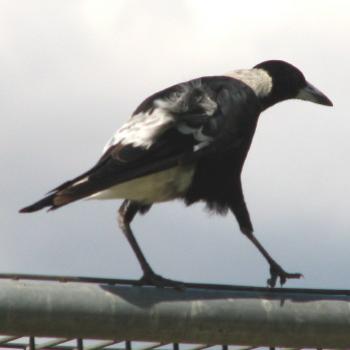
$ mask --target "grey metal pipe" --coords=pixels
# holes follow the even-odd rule
[[[107,339],[152,341],[166,343],[174,342],[263,346],[343,348],[350,347],[350,296],[345,294],[307,293],[294,291],[248,290],[214,290],[189,288],[183,291],[146,287],[101,285],[90,283],[74,283],[11,281],[0,281],[0,334],[21,336],[30,335],[50,337]]]

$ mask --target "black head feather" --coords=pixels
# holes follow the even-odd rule
[[[269,95],[262,99],[262,102],[264,106],[264,109],[278,102],[285,100],[294,98],[298,95],[299,91],[305,87],[307,83],[305,78],[302,72],[297,68],[291,64],[281,60],[271,60],[260,63],[253,68],[262,69],[268,73],[272,80],[272,89]]]

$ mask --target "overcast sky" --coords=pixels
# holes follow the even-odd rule
[[[288,101],[275,106],[263,113],[243,173],[244,190],[257,236],[280,264],[288,271],[304,273],[305,279],[287,282],[289,287],[350,288],[350,217],[349,153],[350,149],[349,81],[350,77],[350,5],[348,1],[248,1],[152,0],[142,1],[0,0],[0,109],[1,123],[0,272],[62,274],[125,278],[138,278],[141,274],[136,260],[116,224],[116,210],[121,201],[81,201],[52,213],[18,214],[18,209],[31,203],[62,182],[81,173],[94,164],[108,138],[127,119],[138,104],[150,94],[169,85],[203,75],[214,75],[240,68],[249,68],[266,59],[284,59],[298,66],[305,74],[308,80],[331,98],[335,106],[331,108],[300,101]],[[156,271],[170,278],[191,281],[265,286],[269,267],[249,241],[241,235],[234,218],[208,215],[200,204],[187,208],[180,202],[155,205],[147,216],[136,218],[133,228],[145,254]]]

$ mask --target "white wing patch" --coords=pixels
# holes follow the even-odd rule
[[[136,147],[149,148],[152,144],[155,137],[167,129],[172,124],[174,120],[171,114],[162,108],[156,108],[152,111],[149,111],[145,113],[140,113],[135,115],[117,131],[107,143],[103,149],[103,153],[110,147],[119,143],[126,144],[131,144]]]
[[[110,147],[120,143],[125,145],[130,144],[136,147],[141,147],[146,149],[150,148],[156,138],[168,129],[174,125],[180,133],[193,135],[194,139],[201,143],[201,147],[210,142],[213,138],[204,134],[202,126],[195,127],[187,125],[188,124],[184,121],[176,117],[182,114],[188,114],[189,121],[193,108],[200,109],[208,116],[212,116],[217,109],[217,104],[211,97],[206,89],[202,86],[200,81],[180,84],[175,91],[166,97],[161,99],[157,99],[153,101],[153,106],[150,110],[133,115],[128,122],[123,125],[112,137],[104,147],[103,153],[107,151]]]
[[[200,142],[210,141],[213,140],[213,137],[204,134],[203,131],[203,126],[196,128],[189,126],[185,123],[179,123],[177,126],[177,130],[182,133],[186,135],[191,134],[193,135],[194,139]]]

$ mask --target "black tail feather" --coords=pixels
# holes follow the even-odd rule
[[[60,190],[53,189],[47,196],[29,206],[23,208],[18,211],[21,213],[29,213],[37,211],[49,206],[48,211],[54,210],[70,203],[86,197],[95,192],[84,184],[76,186],[69,186],[74,181],[69,181],[58,187]]]
[[[23,213],[29,213],[37,211],[46,207],[50,207],[49,210],[52,210],[57,208],[57,207],[53,202],[53,200],[55,196],[55,194],[52,194],[40,200],[29,206],[23,208],[18,212]]]

